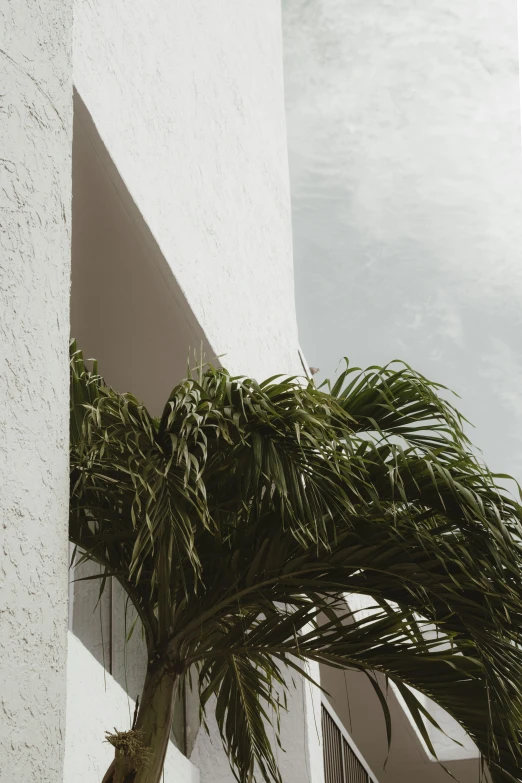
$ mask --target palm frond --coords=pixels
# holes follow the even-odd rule
[[[251,783],[257,770],[264,779],[283,783],[278,769],[268,728],[271,724],[276,726],[276,738],[280,710],[285,707],[284,700],[285,684],[281,671],[272,657],[262,652],[246,655],[236,655],[231,650],[224,655],[213,658],[204,664],[200,675],[202,708],[204,709],[210,697],[215,696],[215,715],[224,745],[230,758],[232,770],[239,783]]]
[[[432,450],[442,446],[447,449],[460,451],[465,450],[469,458],[470,442],[464,427],[469,423],[446,397],[453,395],[447,387],[429,380],[402,361],[394,361],[384,367],[373,366],[365,369],[350,367],[348,359],[345,359],[346,367],[331,387],[329,380],[324,384],[346,412],[350,414],[356,423],[354,430],[359,433],[368,432],[377,434],[385,439],[398,436],[412,445]]]
[[[74,344],[71,357],[71,540],[124,586],[144,625],[151,660],[160,660],[166,671],[180,676],[197,666],[203,706],[215,698],[218,726],[239,783],[280,781],[268,726],[277,727],[289,670],[306,674],[305,660],[367,672],[376,688],[381,675],[396,683],[422,732],[425,716],[412,687],[444,707],[471,735],[487,762],[494,783],[522,780],[522,509],[516,500],[505,492],[469,445],[464,419],[447,399],[447,391],[400,363],[360,370],[348,366],[335,384],[325,390],[295,378],[274,377],[262,383],[211,368],[201,369],[174,388],[158,421],[132,396],[111,390],[93,370],[89,372]],[[355,593],[371,596],[377,607],[365,618],[350,610],[345,597]]]

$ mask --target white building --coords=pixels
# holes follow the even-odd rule
[[[124,599],[114,587],[97,607],[91,582],[70,583],[67,536],[68,478],[68,344],[71,333],[87,355],[97,357],[101,371],[117,389],[130,390],[157,411],[174,383],[183,376],[190,351],[203,347],[208,357],[218,356],[231,371],[262,378],[278,372],[302,373],[294,300],[290,195],[284,96],[281,10],[279,0],[0,0],[1,125],[0,180],[0,378],[0,497],[2,558],[0,562],[0,668],[1,672],[0,783],[94,783],[100,781],[113,752],[103,741],[105,729],[126,728],[142,674],[139,632],[126,644]],[[397,731],[385,771],[385,730],[378,703],[355,674],[343,675],[326,669],[319,674],[331,695],[329,701],[299,682],[284,721],[281,766],[285,783],[324,783],[323,750],[331,756],[338,726],[348,742],[351,728],[371,768],[373,783],[443,783],[446,774],[432,761],[392,693],[390,698]],[[196,734],[187,703],[188,720],[179,724],[166,762],[165,783],[230,783],[233,779],[216,735]],[[471,747],[446,752],[447,764],[462,783],[479,783],[479,763]],[[366,783],[364,761],[352,779],[328,779],[329,783]],[[321,729],[321,709],[332,714],[328,740],[325,747]]]

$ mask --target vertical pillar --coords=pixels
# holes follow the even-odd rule
[[[72,27],[72,0],[5,0],[0,6],[0,315],[0,751],[2,780],[58,783],[62,778],[65,720],[67,617],[68,387],[72,101],[71,39]]]

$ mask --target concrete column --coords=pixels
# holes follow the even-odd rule
[[[3,0],[0,7],[0,339],[0,781],[56,783],[62,780],[65,721],[67,620],[68,377],[72,107],[72,79],[71,56],[72,0]]]

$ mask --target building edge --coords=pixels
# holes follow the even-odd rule
[[[0,433],[0,467],[2,478],[0,505],[2,556],[0,568],[1,609],[0,640],[2,722],[0,732],[1,781],[37,780],[43,783],[55,783],[62,779],[66,698],[67,601],[68,432],[68,374],[72,114],[72,0],[19,0],[2,5],[0,16],[3,38],[0,53],[3,68],[0,205],[3,219],[0,234]]]

